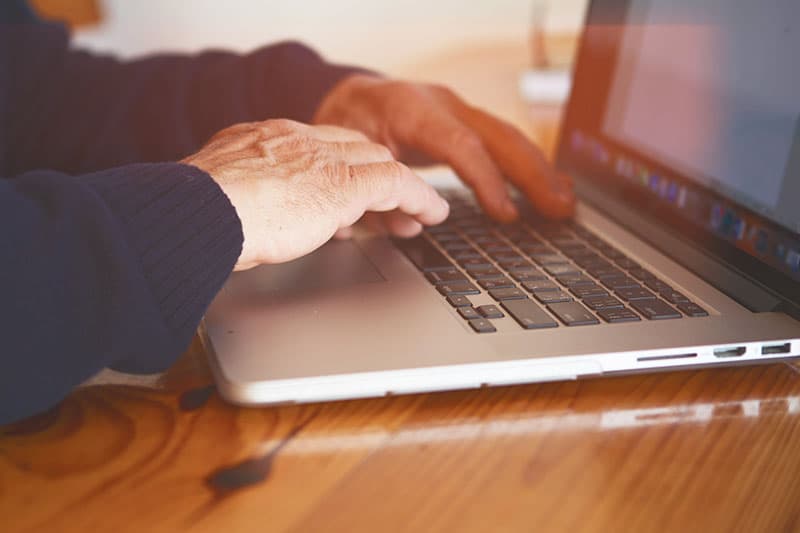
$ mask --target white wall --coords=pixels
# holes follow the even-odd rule
[[[468,42],[489,41],[525,41],[531,16],[533,0],[284,0],[101,0],[107,18],[101,26],[78,32],[75,43],[80,46],[112,52],[128,57],[164,50],[193,51],[210,47],[218,47],[242,51],[287,38],[299,39],[311,45],[331,59],[389,71],[419,59]],[[557,27],[570,27],[580,18],[587,0],[550,0],[550,25]]]

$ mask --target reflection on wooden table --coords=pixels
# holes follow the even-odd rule
[[[119,385],[82,388],[51,413],[2,429],[0,440],[0,503],[4,531],[177,530],[220,531],[388,531],[677,530],[760,531],[797,529],[800,459],[796,445],[800,423],[800,374],[789,364],[655,374],[297,406],[243,409],[221,402],[210,383],[198,343],[154,390]]]
[[[80,389],[52,412],[0,429],[0,529],[4,531],[455,531],[800,531],[800,416],[800,373],[790,364],[676,372],[307,405],[246,409],[226,404],[215,394],[199,341],[186,354],[153,388],[104,384]],[[486,105],[492,90],[488,86],[473,92]],[[497,101],[511,94],[507,85],[494,93]]]

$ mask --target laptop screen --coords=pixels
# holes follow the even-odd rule
[[[670,224],[703,237],[702,243],[732,248],[756,261],[762,268],[793,283],[800,281],[800,71],[796,66],[800,49],[800,3],[796,0],[703,0],[595,0],[590,8],[576,69],[574,87],[563,128],[558,161],[565,168],[620,192]]]

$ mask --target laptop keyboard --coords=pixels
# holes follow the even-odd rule
[[[492,321],[510,315],[521,328],[530,330],[574,326],[707,316],[707,311],[596,235],[575,222],[553,223],[530,214],[513,224],[498,224],[482,214],[469,193],[461,191],[442,191],[443,196],[451,203],[451,214],[443,224],[429,228],[421,235],[412,239],[394,241],[425,276],[432,286],[478,334],[497,331]],[[486,292],[498,303],[474,307],[469,297]]]

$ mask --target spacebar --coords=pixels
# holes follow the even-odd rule
[[[526,329],[536,329],[557,327],[558,325],[550,316],[531,299],[518,299],[516,300],[510,300],[502,301],[501,304],[522,327]]]
[[[436,247],[423,237],[419,236],[411,239],[393,239],[394,244],[414,263],[417,268],[425,272],[444,270],[455,267]]]

